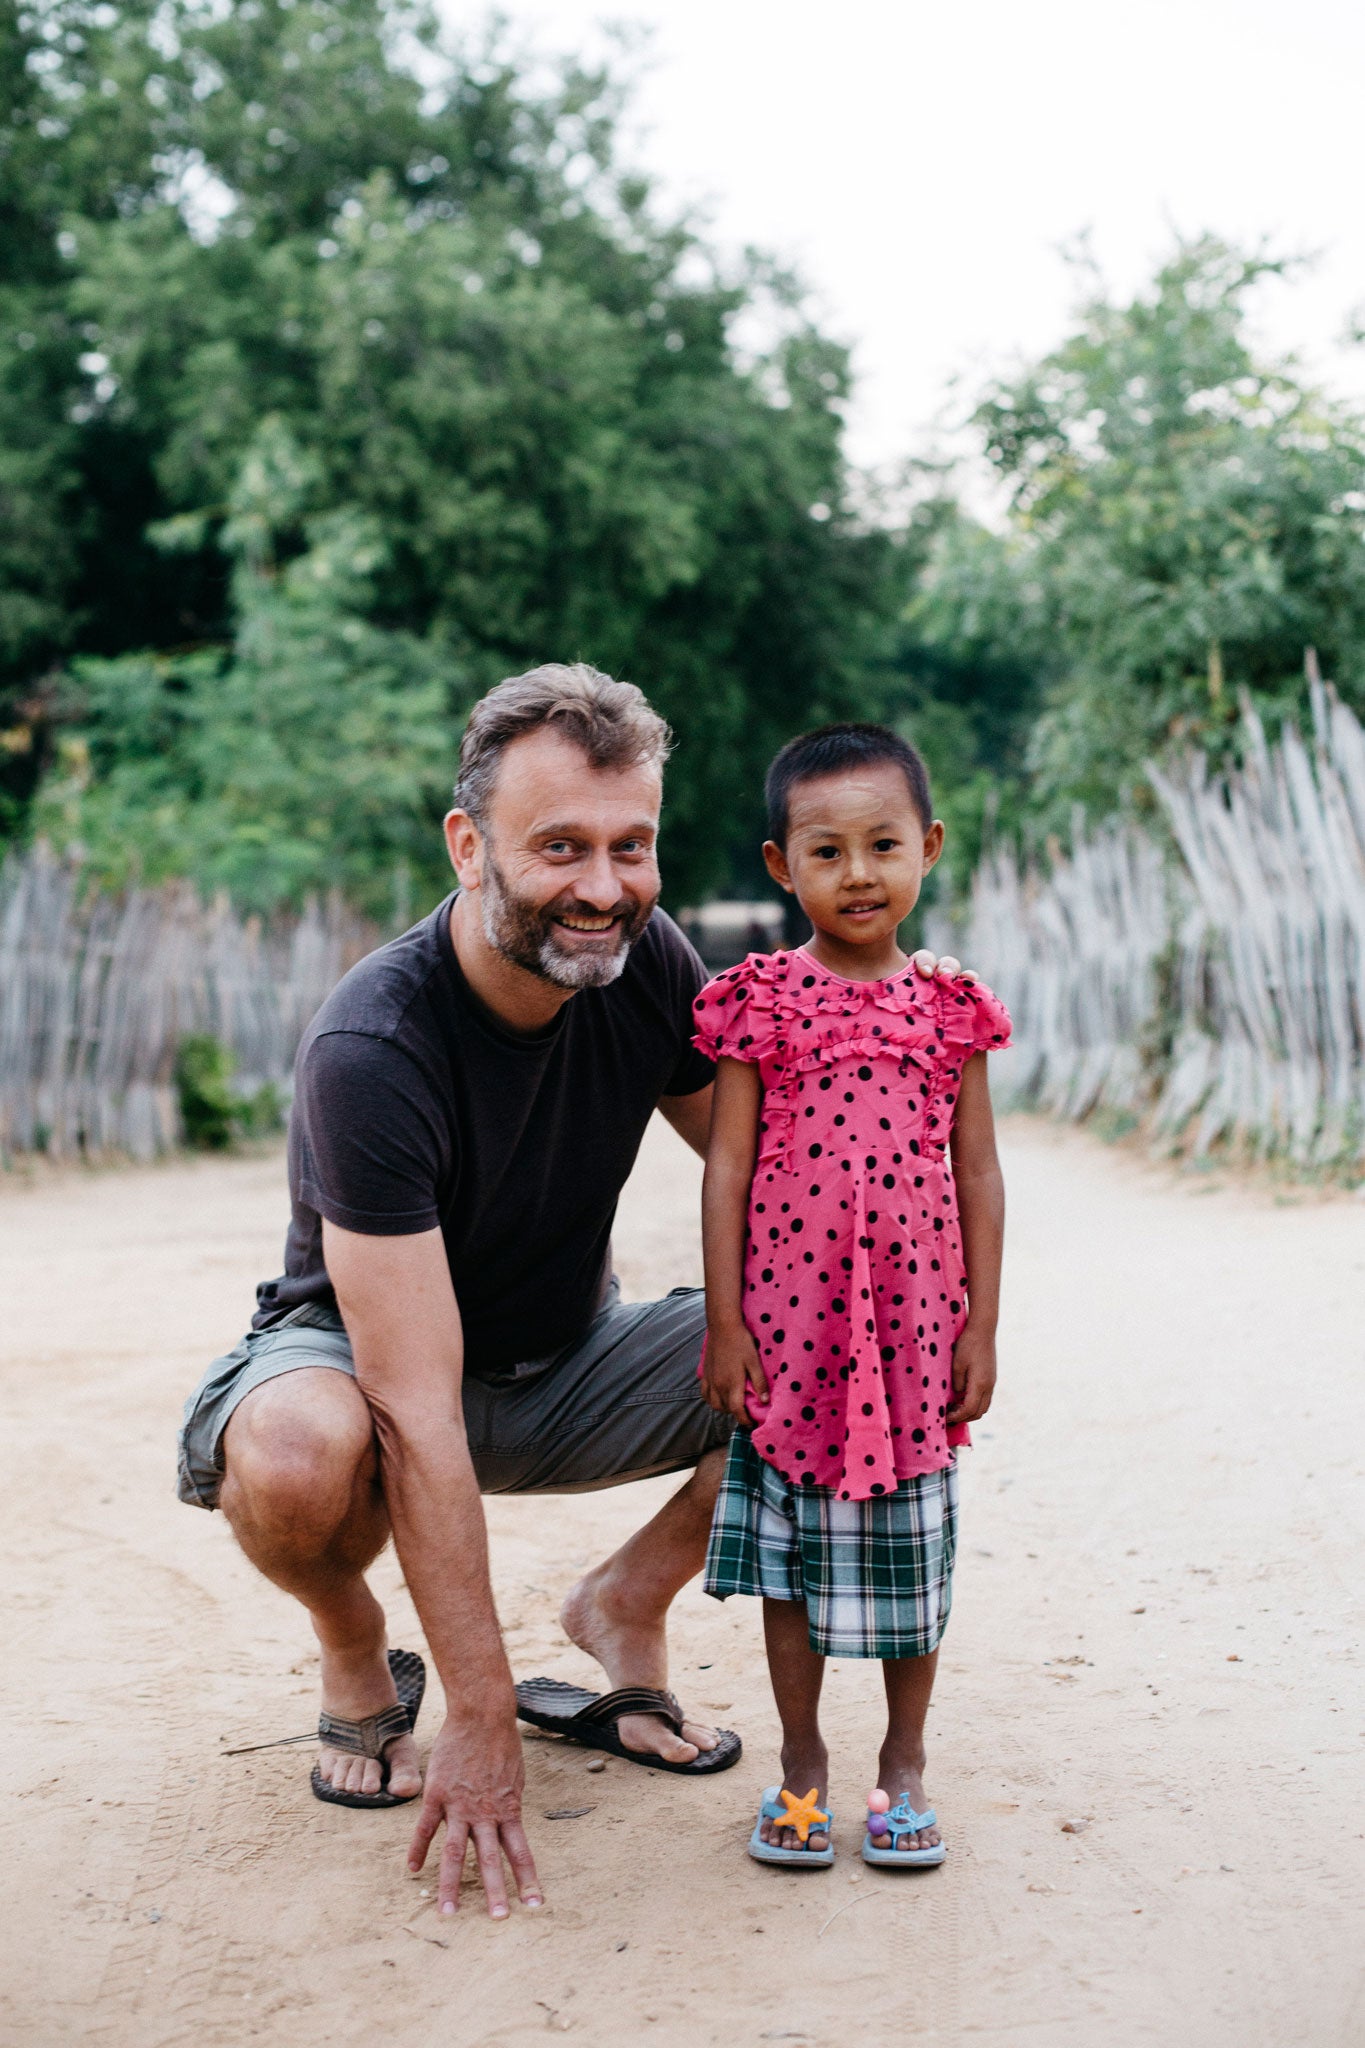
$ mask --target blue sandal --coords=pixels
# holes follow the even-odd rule
[[[940,1865],[946,1859],[947,1847],[942,1842],[931,1847],[902,1851],[895,1848],[899,1837],[938,1825],[934,1808],[916,1814],[906,1795],[884,1816],[889,1825],[889,1832],[874,1838],[870,1831],[865,1836],[862,1851],[863,1860],[870,1865],[893,1867],[927,1867]]]
[[[761,1832],[764,1821],[770,1820],[800,1826],[790,1821],[788,1808],[782,1804],[780,1786],[770,1786],[765,1792],[748,1846],[749,1856],[763,1863],[825,1869],[834,1863],[835,1854],[832,1838],[825,1850],[815,1851],[805,1846],[794,1849],[764,1841]],[[832,1810],[813,1808],[822,1818],[807,1830],[831,1833],[834,1819]],[[797,1802],[799,1811],[806,1802]]]

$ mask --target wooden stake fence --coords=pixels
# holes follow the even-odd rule
[[[1073,853],[1044,874],[997,850],[975,878],[963,949],[1014,1010],[1018,1053],[1003,1078],[1005,1098],[1079,1118],[1101,1109],[1148,1120],[1161,1139],[1204,1153],[1220,1142],[1307,1168],[1365,1163],[1365,729],[1310,666],[1311,745],[1289,723],[1272,746],[1254,712],[1245,712],[1243,766],[1215,777],[1198,754],[1177,770],[1149,770],[1173,837],[1170,848],[1131,822],[1076,831]]]
[[[336,900],[273,924],[236,916],[224,897],[207,903],[185,882],[113,896],[84,886],[78,867],[41,846],[0,868],[0,1163],[19,1153],[44,1152],[57,1159],[119,1153],[145,1160],[176,1145],[180,1134],[174,1075],[178,1047],[188,1034],[211,1033],[233,1053],[242,1090],[287,1083],[301,1032],[328,991],[376,937]]]
[[[976,874],[961,949],[1011,1004],[1017,1048],[997,1077],[1003,1099],[1077,1119],[1099,1112],[1147,1122],[1162,1141],[1204,1153],[1219,1142],[1307,1167],[1365,1164],[1365,729],[1311,670],[1312,743],[1288,724],[1274,745],[1248,711],[1241,768],[1212,777],[1202,756],[1150,776],[1170,829],[1169,841],[1127,820],[1074,831],[1073,851],[1043,871],[998,848]],[[235,1054],[242,1089],[287,1082],[301,1031],[336,979],[377,937],[335,901],[268,927],[180,884],[110,896],[83,887],[78,868],[40,847],[0,868],[0,1161],[19,1153],[153,1156],[179,1141],[173,1069],[184,1037],[210,1032]]]

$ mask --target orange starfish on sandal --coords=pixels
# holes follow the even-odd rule
[[[816,1803],[818,1787],[812,1787],[804,1799],[798,1799],[783,1787],[778,1794],[787,1809],[785,1816],[778,1816],[782,1826],[792,1826],[801,1841],[805,1845],[812,1829],[824,1830],[828,1827],[831,1817],[829,1813],[820,1809]]]
[[[748,1846],[748,1853],[758,1862],[810,1869],[830,1867],[836,1857],[833,1842],[828,1840],[824,1849],[816,1850],[810,1844],[808,1836],[817,1831],[828,1836],[833,1822],[833,1812],[820,1809],[816,1803],[817,1788],[813,1787],[803,1800],[784,1789],[771,1785],[765,1792]],[[798,1836],[801,1847],[789,1847],[765,1840],[763,1834],[764,1824],[775,1824],[779,1828],[791,1827]]]

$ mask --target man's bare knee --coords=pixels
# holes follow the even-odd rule
[[[327,1545],[376,1481],[377,1463],[371,1414],[353,1379],[328,1369],[306,1368],[268,1382],[245,1397],[229,1421],[224,1439],[225,1475],[220,1497],[222,1509],[238,1534],[310,1548]]]

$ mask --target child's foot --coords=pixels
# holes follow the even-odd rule
[[[916,1815],[926,1811],[930,1804],[924,1784],[923,1771],[926,1760],[924,1753],[902,1752],[884,1746],[879,1761],[878,1783],[889,1795],[893,1806],[905,1798]],[[933,1824],[913,1834],[903,1834],[896,1838],[895,1847],[899,1853],[938,1847],[942,1840],[939,1828]]]
[[[795,1800],[802,1801],[814,1787],[816,1807],[828,1813],[826,1797],[828,1760],[826,1751],[821,1747],[799,1754],[784,1750],[782,1784]],[[803,1845],[795,1828],[783,1826],[779,1820],[764,1819],[760,1827],[760,1839],[769,1845],[793,1850],[803,1848],[811,1852],[822,1852],[829,1847],[829,1834],[813,1826]]]

